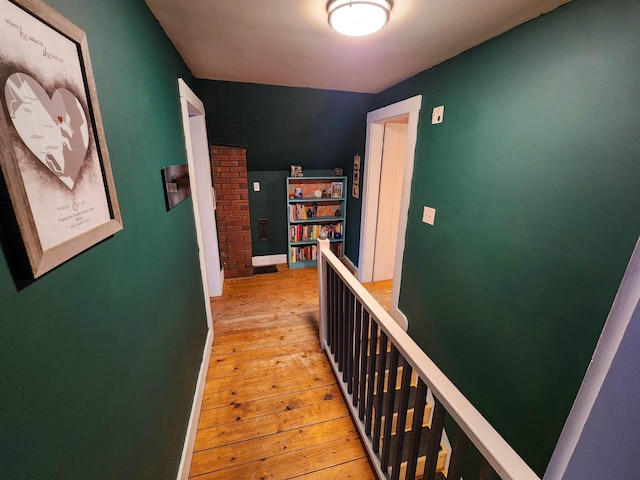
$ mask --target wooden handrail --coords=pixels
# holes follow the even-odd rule
[[[433,395],[499,476],[504,480],[540,480],[535,473],[444,374],[407,333],[403,330],[331,251],[329,240],[318,240],[318,267],[320,310],[320,342],[327,353],[331,358],[328,340],[328,303],[327,281],[329,269],[333,270],[359,303],[366,309],[401,355],[427,386]],[[377,471],[381,478],[387,478],[382,471]],[[343,388],[346,393],[346,382],[339,382]],[[354,418],[358,419],[358,410],[352,409],[355,413]]]

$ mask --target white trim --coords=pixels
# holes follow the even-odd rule
[[[384,123],[394,118],[409,114],[407,137],[407,142],[399,220],[392,289],[391,308],[391,316],[406,330],[408,326],[408,319],[398,308],[407,221],[410,199],[417,134],[417,129],[422,100],[422,96],[418,95],[402,101],[367,113],[367,137],[365,147],[365,155],[363,181],[362,204],[358,277],[362,283],[371,282],[373,278],[373,264],[375,248],[376,216],[377,218],[379,182],[382,158],[382,147],[384,131]]]
[[[197,167],[193,141],[197,138],[204,150],[199,153],[209,158],[207,143],[206,127],[204,118],[205,114],[204,105],[183,80],[179,77],[178,81],[183,128],[192,195],[192,199],[202,281],[206,301],[205,306],[209,329],[213,328],[210,306],[208,299],[211,296],[221,296],[224,278],[224,273],[219,261],[217,234],[212,238],[205,239],[202,226],[201,203],[204,208],[205,219],[214,217],[215,206],[212,188],[198,189],[197,179],[202,177],[210,178],[210,166],[208,159],[205,165]],[[199,132],[193,136],[190,110],[197,112]],[[212,207],[213,211],[209,211]]]
[[[252,257],[252,266],[263,266],[283,264],[287,263],[287,254],[275,254],[277,255],[272,255],[256,256]]]
[[[190,416],[186,431],[180,463],[177,475],[177,480],[188,480],[202,401],[203,397],[214,334],[211,307],[209,296],[209,285],[205,260],[199,206],[196,200],[198,191],[194,180],[196,176],[189,109],[196,110],[201,117],[201,126],[204,130],[204,139],[206,144],[206,130],[204,126],[204,106],[182,79],[178,78],[182,119],[185,142],[193,199],[193,206],[203,291],[203,295],[208,331],[205,343],[197,382],[194,394]],[[222,290],[223,271],[220,270],[219,286]]]
[[[203,357],[199,372],[198,379],[195,390],[187,429],[177,476],[177,480],[188,480],[190,468],[194,447],[199,419],[206,381],[213,340],[213,330],[209,330],[204,346]]]
[[[563,478],[580,439],[587,421],[605,380],[615,356],[635,310],[640,304],[640,238],[633,253],[593,355],[592,359],[560,436],[544,476],[544,480],[557,480]]]

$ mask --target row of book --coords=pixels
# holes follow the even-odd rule
[[[324,230],[327,234],[327,239],[338,239],[342,238],[342,223],[337,223],[335,224],[311,224],[305,225],[299,224],[290,226],[290,242],[311,241],[318,239],[322,230]]]
[[[317,260],[317,245],[308,245],[310,246],[298,247],[290,247],[290,264],[301,261],[313,261]],[[338,257],[342,257],[342,242],[339,243],[331,244],[330,248],[333,253]]]
[[[306,205],[299,203],[295,204],[290,204],[289,207],[290,213],[289,211],[290,221],[303,220],[315,217],[317,212],[317,205],[315,204]]]
[[[317,260],[317,245],[310,245],[303,247],[290,247],[290,264],[300,261],[304,261]]]

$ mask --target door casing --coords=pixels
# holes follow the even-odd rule
[[[398,308],[408,211],[409,207],[418,122],[423,96],[419,95],[367,113],[367,122],[363,182],[360,241],[358,268],[358,275],[361,282],[371,282],[373,278],[378,201],[383,148],[384,124],[389,121],[401,116],[408,115],[407,144],[404,162],[404,169],[398,227],[391,301],[391,315],[405,330],[409,327],[407,318]]]

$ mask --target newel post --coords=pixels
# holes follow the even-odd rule
[[[318,247],[317,259],[318,279],[319,312],[319,337],[322,348],[326,340],[327,326],[327,268],[328,268],[325,257],[325,254],[330,251],[330,241],[327,239],[317,239]]]

